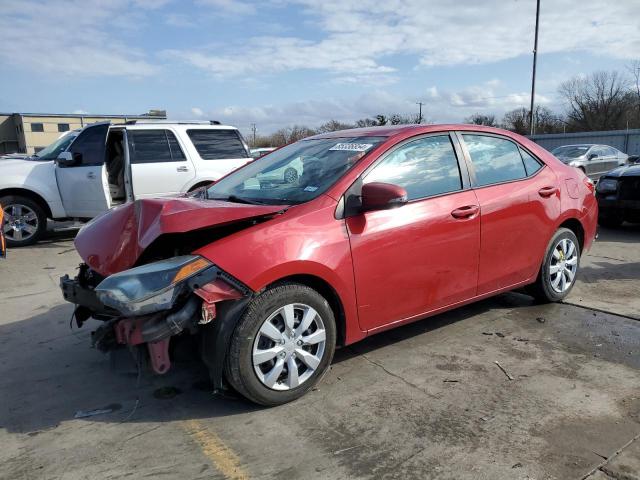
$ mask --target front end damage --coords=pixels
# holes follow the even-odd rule
[[[123,347],[135,348],[146,347],[151,368],[156,374],[165,374],[170,367],[169,345],[172,337],[183,334],[198,334],[201,338],[201,355],[211,374],[215,391],[223,390],[223,365],[229,338],[252,293],[250,289],[204,258],[196,255],[185,255],[147,264],[104,277],[83,263],[80,267],[78,275],[73,279],[66,275],[59,280],[64,299],[76,305],[74,315],[77,326],[81,327],[90,317],[103,322],[92,334],[92,345],[105,353]]]

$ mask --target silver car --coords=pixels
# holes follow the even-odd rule
[[[568,145],[555,148],[551,153],[564,163],[582,170],[590,178],[595,180],[605,173],[627,163],[628,155],[611,146],[595,144],[578,144],[576,145]]]

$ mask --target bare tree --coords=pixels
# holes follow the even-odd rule
[[[341,130],[350,129],[354,128],[354,125],[340,122],[333,119],[321,125],[317,130],[318,133],[322,133]]]
[[[633,102],[635,106],[633,118],[632,117],[633,128],[640,128],[640,60],[633,60],[627,67],[630,73],[632,78],[633,97]]]
[[[355,122],[355,126],[359,128],[366,127],[378,126],[380,125],[377,119],[371,118],[363,118],[365,119],[360,119]]]
[[[416,124],[418,124],[421,119],[419,114],[413,114],[405,115],[396,113],[389,116],[389,122],[393,125]]]
[[[530,130],[529,125],[529,109],[522,107],[505,113],[502,122],[502,127],[506,129],[522,135],[528,134]]]
[[[471,124],[489,126],[494,127],[498,126],[495,115],[491,114],[475,113],[465,119],[463,122]]]
[[[567,116],[569,125],[574,129],[587,131],[620,129],[625,127],[627,114],[630,107],[629,84],[618,72],[599,71],[584,77],[575,77],[561,84],[558,91],[567,103]]]
[[[545,106],[537,106],[534,111],[534,129],[535,133],[560,133],[564,131],[564,126],[565,122],[561,116],[555,113]],[[502,127],[522,135],[528,135],[531,131],[530,126],[529,109],[524,107],[520,107],[504,114],[502,122]]]
[[[377,121],[379,126],[386,125],[388,122],[388,117],[382,114],[378,114],[380,115],[376,115],[376,121]]]

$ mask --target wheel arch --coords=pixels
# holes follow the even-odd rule
[[[576,236],[578,240],[580,249],[580,253],[582,254],[584,248],[585,232],[584,226],[582,224],[577,218],[572,217],[564,220],[557,228],[566,228],[572,231]]]
[[[212,180],[205,180],[203,181],[199,181],[188,187],[187,192],[191,192],[199,188],[210,185],[216,181]]]
[[[12,195],[17,196],[22,196],[31,200],[39,204],[46,214],[47,218],[52,218],[52,212],[50,207],[47,201],[39,194],[31,190],[22,188],[6,188],[1,190],[0,191],[0,197]]]
[[[304,285],[315,290],[326,299],[333,312],[336,321],[337,335],[336,344],[342,346],[345,344],[346,334],[346,317],[343,303],[338,293],[329,282],[318,276],[310,274],[295,274],[280,278],[270,283],[266,288],[269,288],[281,283],[290,282]]]

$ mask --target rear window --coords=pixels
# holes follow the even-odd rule
[[[155,163],[185,161],[186,159],[178,144],[174,134],[168,130],[134,130],[129,132],[129,144],[131,164]]]
[[[241,139],[237,130],[211,129],[190,129],[187,133],[201,158],[205,160],[229,159],[238,158],[247,158],[249,155]]]

